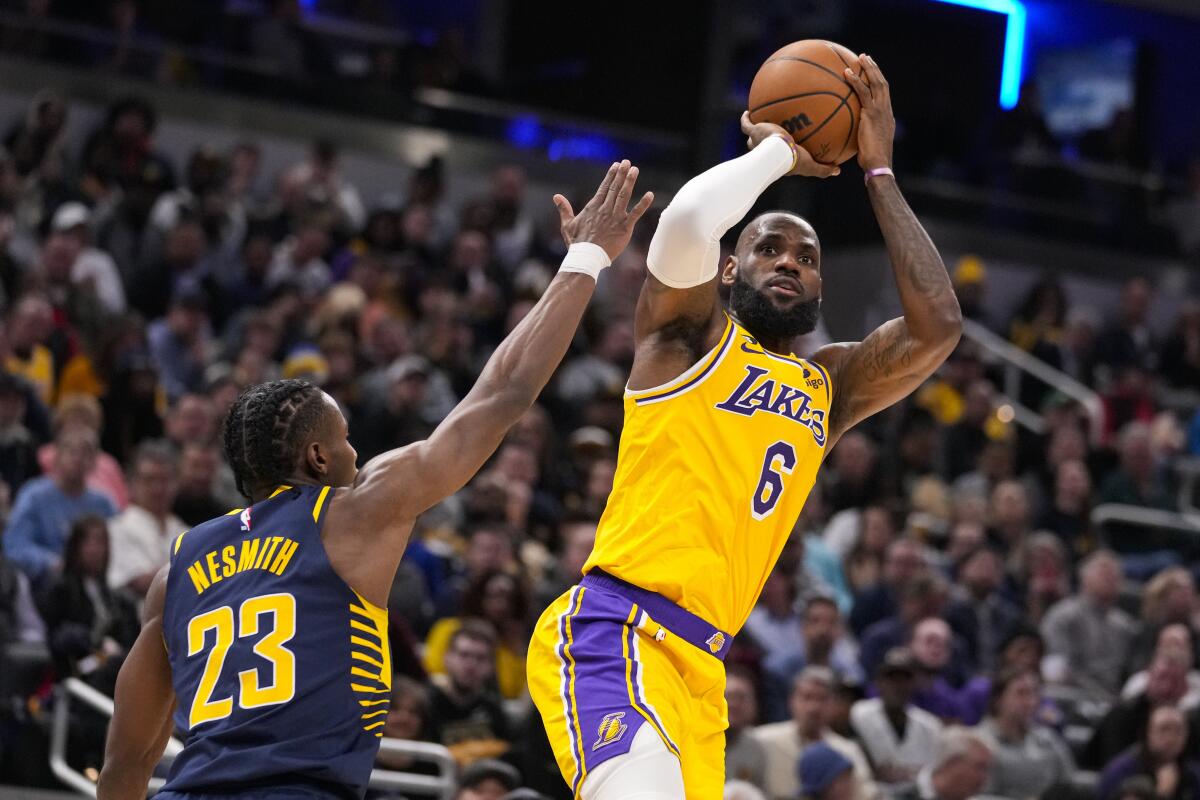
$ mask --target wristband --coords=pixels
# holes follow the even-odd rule
[[[876,176],[887,175],[891,176],[895,179],[895,174],[890,167],[881,167],[866,171],[864,175],[864,183],[869,184],[871,178]]]
[[[778,138],[782,140],[788,145],[792,158],[792,162],[788,172],[794,170],[798,162],[798,156],[796,152],[796,146],[794,141],[790,135],[786,135],[777,133],[770,138]]]
[[[600,272],[611,264],[611,260],[605,250],[598,245],[591,242],[575,242],[570,245],[558,272],[576,272],[586,274],[597,280]]]

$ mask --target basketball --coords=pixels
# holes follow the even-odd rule
[[[857,154],[857,133],[861,104],[851,85],[844,78],[843,69],[852,68],[862,75],[857,55],[843,45],[823,40],[801,40],[788,45],[775,52],[759,69],[751,85],[748,108],[752,122],[771,122],[781,126],[818,161],[827,164],[840,164]]]

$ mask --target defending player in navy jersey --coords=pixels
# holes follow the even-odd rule
[[[176,540],[170,562],[155,578],[146,599],[143,629],[121,671],[98,794],[101,800],[144,798],[149,778],[173,730],[184,735],[184,747],[159,798],[223,795],[286,797],[362,797],[387,713],[391,673],[386,627],[386,599],[416,516],[463,486],[496,449],[505,433],[533,403],[565,353],[595,287],[597,274],[627,246],[634,226],[653,200],[649,193],[628,211],[638,172],[627,161],[612,165],[596,194],[576,217],[563,196],[554,196],[570,251],[541,300],[495,351],[472,390],[427,440],[382,454],[358,471],[345,420],[331,397],[305,381],[277,381],[248,389],[232,407],[224,429],[226,454],[249,506],[196,527]]]

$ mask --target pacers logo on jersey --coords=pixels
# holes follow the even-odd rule
[[[720,632],[716,632],[707,639],[706,638],[705,643],[713,654],[717,653],[721,650],[725,643],[725,638],[724,634]]]
[[[597,732],[598,738],[592,746],[592,750],[620,741],[627,729],[628,725],[622,722],[625,712],[614,712],[604,716],[599,725]]]

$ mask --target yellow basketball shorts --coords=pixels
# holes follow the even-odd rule
[[[537,622],[527,656],[528,683],[562,774],[577,799],[588,772],[609,759],[626,753],[640,726],[650,724],[669,750],[678,756],[688,800],[723,797],[725,730],[727,726],[723,661],[732,637],[660,596],[594,570],[548,607]]]

